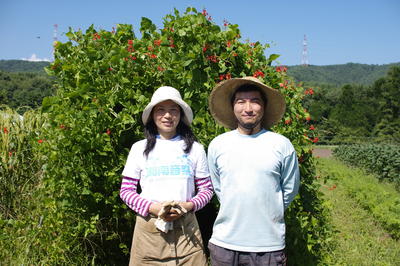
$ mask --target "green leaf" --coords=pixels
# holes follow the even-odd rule
[[[271,54],[268,59],[269,62],[271,62],[275,60],[281,56],[277,54]]]

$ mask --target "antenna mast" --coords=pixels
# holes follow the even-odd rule
[[[55,48],[56,43],[58,40],[57,34],[58,28],[58,24],[54,24],[53,39],[53,58],[54,60]]]
[[[305,34],[304,36],[303,43],[302,60],[301,64],[304,66],[308,66],[308,56],[307,43],[307,39]]]

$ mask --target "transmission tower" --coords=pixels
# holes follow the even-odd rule
[[[55,47],[56,43],[58,40],[57,34],[58,30],[58,24],[54,24],[53,39],[53,58],[54,60]]]
[[[302,60],[301,64],[304,66],[308,66],[308,56],[307,43],[307,39],[305,34],[304,36],[303,43]]]

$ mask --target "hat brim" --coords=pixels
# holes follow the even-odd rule
[[[261,83],[257,78],[251,77],[246,77],[242,78],[234,78],[220,82],[212,91],[209,98],[209,106],[211,114],[218,123],[223,126],[230,129],[237,129],[237,120],[234,114],[231,99],[237,88],[243,85],[248,84],[254,85],[260,88],[264,92],[267,99],[267,103],[265,107],[263,119],[261,123],[264,128],[268,129],[282,119],[286,108],[285,100],[283,96],[280,92]]]
[[[182,109],[184,114],[183,121],[186,125],[190,125],[193,119],[193,113],[190,107],[187,103],[182,100],[178,99],[174,99],[166,98],[164,99],[160,99],[156,101],[152,102],[149,103],[145,108],[142,114],[142,121],[144,125],[146,125],[150,117],[153,108],[158,104],[164,101],[170,100],[174,102],[179,105]]]

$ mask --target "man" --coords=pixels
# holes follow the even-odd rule
[[[285,102],[283,97],[278,91],[268,87],[257,79],[252,77],[229,79],[218,84],[211,93],[209,100],[211,113],[218,123],[233,130],[218,136],[210,143],[208,151],[208,159],[211,177],[215,192],[220,202],[220,209],[213,228],[213,233],[209,243],[212,265],[216,266],[225,265],[286,265],[284,211],[298,192],[300,175],[296,153],[291,143],[286,137],[268,130],[273,124],[281,120],[285,110]]]

